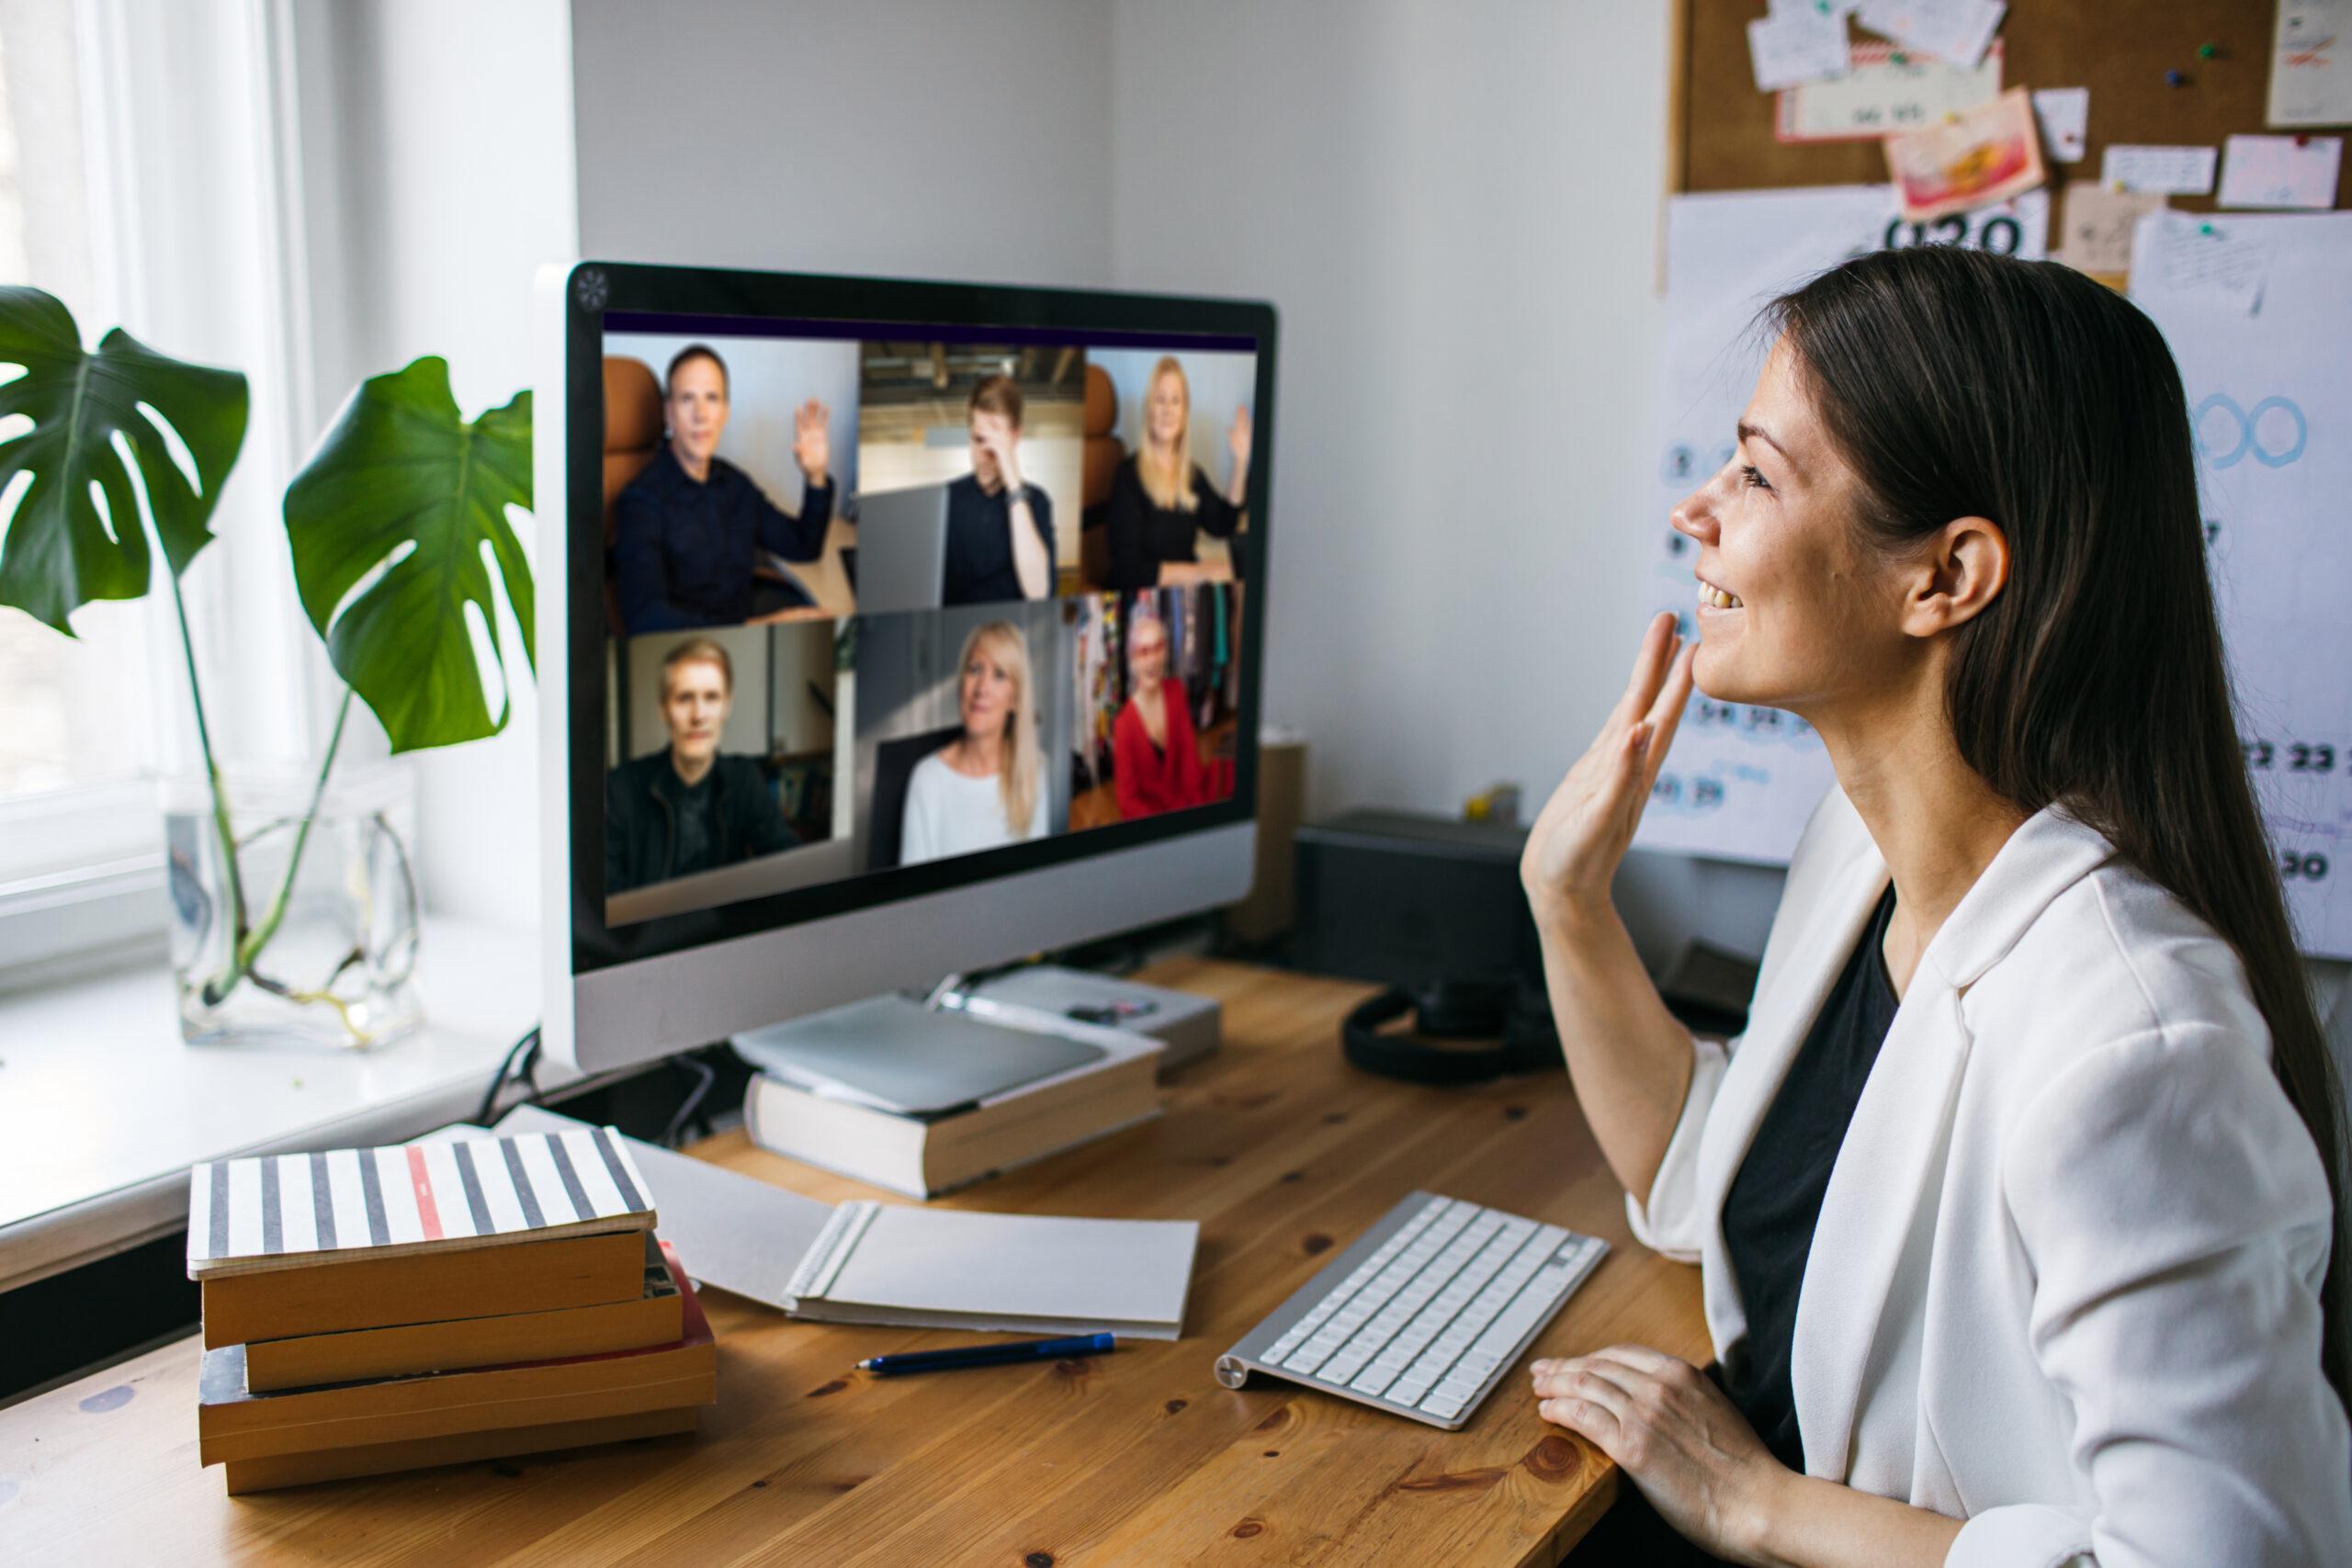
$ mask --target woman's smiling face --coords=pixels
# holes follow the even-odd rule
[[[1673,510],[1670,525],[1698,543],[1695,683],[1711,698],[1805,711],[1888,682],[1919,649],[1899,626],[1905,594],[1904,564],[1867,541],[1858,520],[1860,488],[1815,412],[1794,355],[1783,342],[1769,356],[1738,426],[1738,444],[1726,466]]]

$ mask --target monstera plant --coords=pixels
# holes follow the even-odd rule
[[[345,690],[275,892],[246,886],[228,785],[204,702],[179,579],[214,536],[209,525],[242,446],[249,409],[245,377],[164,356],[116,328],[86,352],[68,310],[37,288],[0,287],[0,422],[18,425],[12,437],[0,430],[0,492],[28,474],[13,513],[0,519],[0,600],[73,637],[72,613],[91,601],[141,598],[158,583],[170,592],[209,798],[228,940],[200,987],[204,1003],[219,1003],[248,981],[287,994],[262,964],[279,925],[356,698],[376,714],[396,752],[456,744],[499,732],[510,713],[493,582],[511,608],[527,657],[534,638],[533,577],[505,509],[531,505],[531,404],[528,391],[468,423],[452,398],[446,362],[431,356],[361,383],[285,494],[282,513],[300,602]],[[491,710],[466,606],[477,610],[501,679],[497,712]]]

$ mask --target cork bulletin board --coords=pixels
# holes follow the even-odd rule
[[[2079,162],[2049,164],[2053,194],[2070,180],[2098,179],[2105,149],[2109,143],[2222,146],[2230,134],[2287,134],[2310,129],[2266,125],[2276,6],[2273,0],[2012,0],[1998,33],[2003,86],[2089,88],[2088,145]],[[1886,159],[1877,141],[1790,142],[1775,139],[1777,95],[1756,89],[1746,27],[1767,11],[1764,0],[1674,0],[1679,8],[1670,99],[1676,131],[1668,154],[1671,189],[1696,192],[1885,183]],[[2335,208],[2352,206],[2352,156],[2339,169]],[[2212,197],[2174,196],[2168,205],[2189,212],[2213,209]],[[1876,35],[1853,27],[1856,44],[1876,41]],[[2167,85],[2166,72],[2178,73],[2180,85]]]

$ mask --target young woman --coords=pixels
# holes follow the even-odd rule
[[[1156,615],[1136,615],[1127,630],[1130,694],[1113,725],[1114,789],[1123,820],[1208,804],[1232,794],[1231,762],[1222,760],[1203,763],[1183,682],[1166,680],[1170,639],[1164,621]]]
[[[1018,626],[997,620],[977,626],[965,640],[959,667],[958,695],[963,734],[915,765],[910,774],[903,817],[900,863],[906,864],[988,849],[1045,835],[1047,829],[1047,796],[1044,783],[1034,682],[1024,638]]]
[[[1861,1566],[2352,1563],[2352,1439],[2346,1418],[2346,1262],[2335,1242],[2340,1101],[2240,755],[2206,563],[2183,384],[2155,328],[2124,299],[2065,267],[1928,246],[1856,259],[1777,302],[1777,337],[1726,466],[1672,516],[1697,546],[1698,643],[1682,649],[1660,616],[1617,710],[1543,811],[1522,861],[1572,1080],[1645,1243],[1699,1262],[1723,1384],[1637,1345],[1533,1366],[1540,1410],[1614,1456],[1663,1521],[1706,1552],[1740,1562]],[[1693,1041],[1665,1011],[1609,901],[1609,886],[1694,682],[1713,698],[1792,709],[1821,733],[1838,780],[1796,848],[1746,1033],[1728,1052]]]
[[[1222,569],[1201,565],[1196,558],[1198,534],[1229,539],[1238,529],[1246,499],[1251,434],[1248,408],[1237,408],[1227,437],[1230,460],[1226,486],[1220,493],[1192,457],[1189,387],[1180,362],[1172,355],[1159,359],[1149,378],[1142,412],[1143,440],[1114,471],[1104,516],[1110,561],[1108,588],[1120,591],[1188,584],[1231,575]]]

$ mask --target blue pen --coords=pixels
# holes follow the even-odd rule
[[[1080,1337],[871,1357],[856,1365],[878,1376],[884,1376],[1013,1363],[1111,1352],[1114,1348],[1114,1335],[1106,1332]]]

